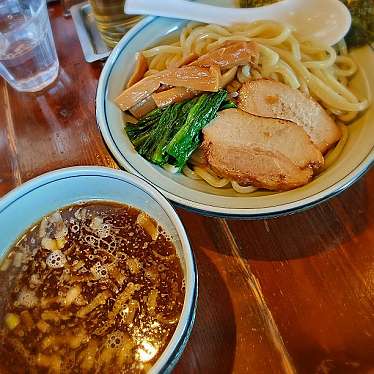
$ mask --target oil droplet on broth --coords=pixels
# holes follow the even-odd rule
[[[158,349],[157,345],[150,342],[150,341],[145,340],[143,341],[142,341],[137,349],[137,352],[138,360],[145,363],[153,359],[156,355],[158,351]]]

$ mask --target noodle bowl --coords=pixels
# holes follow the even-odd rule
[[[223,79],[227,73],[228,82],[225,87],[232,98],[236,97],[241,84],[251,79],[269,78],[283,83],[312,97],[322,105],[341,127],[343,135],[337,145],[326,156],[326,167],[331,166],[339,156],[349,136],[349,128],[345,125],[356,118],[357,114],[367,108],[368,100],[358,98],[348,87],[349,81],[357,71],[357,66],[353,59],[349,56],[344,40],[334,48],[300,38],[289,26],[271,21],[258,21],[250,24],[236,25],[228,27],[190,23],[183,29],[179,36],[179,40],[173,43],[157,46],[142,52],[148,60],[149,69],[144,76],[152,75],[160,71],[179,65],[188,56],[192,54],[200,56],[220,46],[227,41],[255,41],[259,44],[260,56],[259,65],[255,68],[246,65],[231,69],[223,75]],[[251,193],[256,189],[250,186],[245,187],[218,176],[210,168],[201,165],[195,157],[191,157],[189,165],[183,169],[183,174],[192,179],[202,179],[212,186],[219,188],[225,188],[230,184],[237,193]],[[231,80],[228,76],[234,74]]]

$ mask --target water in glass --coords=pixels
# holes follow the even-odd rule
[[[45,1],[41,0],[21,1],[23,0],[9,0],[0,5],[0,74],[16,89],[20,91],[27,91],[32,92],[41,90],[55,80],[58,74],[59,65],[47,11]]]

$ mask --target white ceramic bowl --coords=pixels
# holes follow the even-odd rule
[[[113,201],[133,206],[146,212],[157,221],[171,237],[181,261],[185,279],[186,289],[184,304],[179,322],[172,338],[165,350],[150,372],[155,373],[166,373],[171,371],[182,353],[191,331],[195,316],[197,296],[197,269],[185,230],[177,214],[167,200],[155,189],[139,178],[124,172],[102,167],[74,167],[59,170],[48,173],[31,180],[12,191],[0,199],[0,225],[1,229],[0,242],[0,255],[2,259],[9,248],[26,229],[46,215],[59,208],[79,202],[97,200]]]
[[[162,39],[178,32],[185,25],[187,21],[148,16],[124,37],[110,55],[102,72],[98,87],[96,105],[97,120],[106,143],[117,161],[127,170],[144,178],[156,187],[168,198],[180,205],[207,214],[250,218],[280,215],[289,213],[312,206],[339,193],[348,187],[367,171],[374,159],[374,106],[370,107],[351,128],[349,139],[339,159],[333,165],[307,185],[294,190],[265,196],[257,197],[240,194],[231,189],[214,188],[202,181],[192,180],[180,174],[172,174],[146,161],[135,151],[124,130],[122,113],[113,101],[121,92],[134,67],[136,53],[158,43]],[[367,46],[353,52],[353,57],[359,64],[362,70],[353,83],[353,88],[364,96],[370,96],[370,91],[374,91],[374,52]]]

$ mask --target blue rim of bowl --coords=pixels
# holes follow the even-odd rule
[[[107,177],[125,182],[139,188],[157,202],[161,208],[175,226],[183,247],[190,251],[192,263],[192,269],[191,279],[193,283],[193,287],[186,311],[187,317],[179,339],[176,345],[166,358],[165,362],[157,372],[162,373],[170,373],[178,361],[186,345],[192,330],[194,323],[196,314],[198,291],[198,275],[196,261],[185,229],[179,217],[174,208],[166,198],[155,188],[146,181],[137,176],[123,171],[105,167],[87,166],[77,166],[60,169],[43,174],[28,181],[16,188],[12,190],[0,199],[0,214],[6,210],[11,205],[31,192],[41,187],[59,180],[78,177],[91,176]],[[85,199],[85,201],[100,199],[96,197],[92,199]],[[153,366],[150,372],[153,373]]]
[[[268,218],[291,214],[306,210],[336,196],[348,188],[362,177],[374,164],[374,145],[371,149],[361,163],[352,170],[344,177],[332,185],[319,192],[305,198],[289,203],[275,205],[271,207],[261,208],[229,208],[204,204],[183,197],[170,192],[156,185],[147,179],[147,177],[134,168],[116,142],[111,132],[107,115],[107,111],[106,100],[108,96],[108,85],[113,68],[118,58],[126,47],[134,37],[150,24],[158,20],[160,17],[149,16],[142,20],[127,33],[116,46],[107,60],[101,73],[97,88],[96,99],[96,120],[104,140],[110,151],[119,164],[128,171],[143,179],[161,192],[164,196],[172,201],[177,205],[194,212],[205,215],[215,217],[246,219],[251,219]]]

